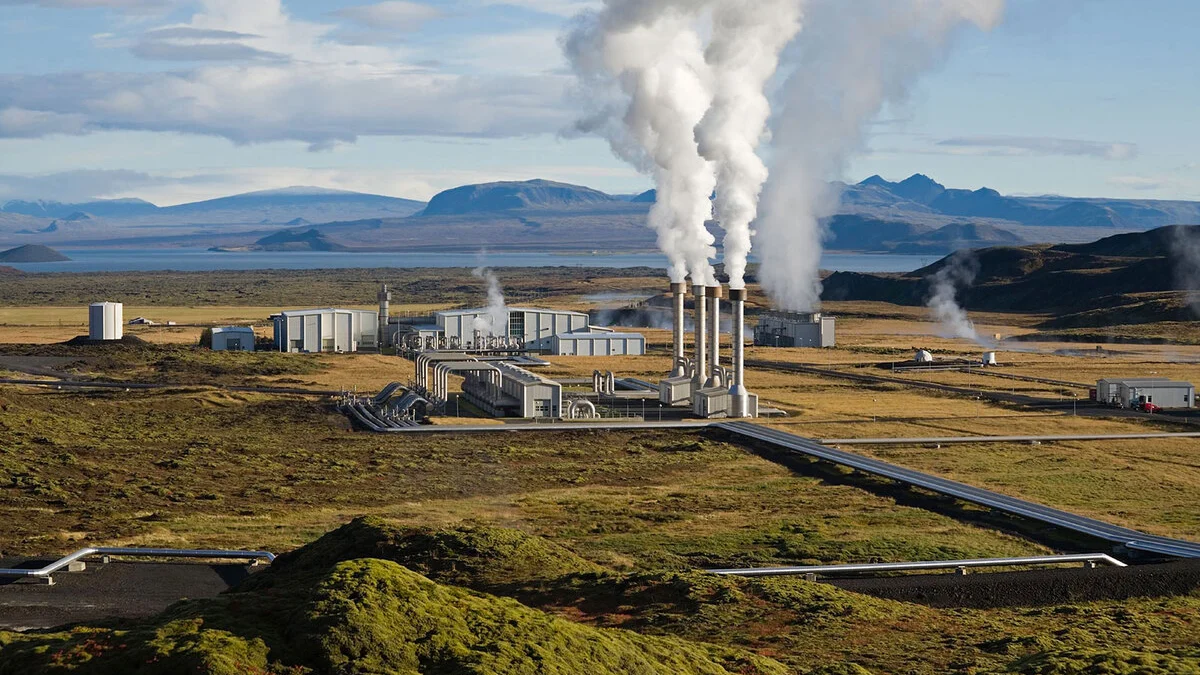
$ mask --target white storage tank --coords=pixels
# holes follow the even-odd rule
[[[925,364],[933,363],[934,359],[932,353],[927,350],[920,350],[915,353],[914,360],[915,362]]]
[[[997,359],[996,352],[989,351],[984,353],[982,359],[982,364],[985,366],[994,366],[998,365]]]
[[[89,307],[89,339],[96,341],[120,340],[123,336],[123,307],[121,303],[108,302],[92,303]]]

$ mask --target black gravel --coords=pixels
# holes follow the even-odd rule
[[[1200,559],[1159,564],[1133,566],[1126,568],[1099,567],[1094,569],[1078,568],[1041,569],[1019,572],[976,572],[961,576],[954,574],[917,575],[871,578],[828,578],[823,581],[847,590],[884,598],[938,607],[981,608],[1043,606],[1102,600],[1119,600],[1137,597],[1155,597],[1185,595],[1200,589]]]
[[[54,575],[54,586],[28,579],[0,578],[0,629],[13,630],[44,629],[69,623],[88,622],[112,618],[139,618],[157,614],[179,600],[214,597],[247,577],[251,569],[241,564],[128,563],[116,562],[104,564],[88,561],[86,571],[74,573],[64,571]],[[50,561],[0,560],[0,567],[40,567]]]

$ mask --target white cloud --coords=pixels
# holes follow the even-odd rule
[[[503,137],[557,131],[569,121],[563,94],[569,82],[567,76],[494,70],[489,75],[435,72],[401,47],[346,44],[335,39],[336,25],[297,20],[288,14],[279,0],[202,0],[201,8],[187,23],[162,26],[142,34],[132,49],[145,58],[230,62],[171,72],[65,73],[42,75],[0,75],[0,110],[17,110],[7,125],[7,135],[31,136],[115,129],[181,132],[225,137],[237,143],[300,140],[319,150],[366,135]],[[519,40],[490,53],[499,61],[498,51],[518,50]],[[541,39],[538,60],[548,59],[545,41]]]
[[[598,9],[602,4],[599,0],[472,0],[476,5],[485,6],[504,6],[521,8],[547,14],[565,17],[574,16],[586,10]]]
[[[413,31],[418,29],[426,22],[443,16],[442,10],[426,4],[404,0],[389,0],[378,4],[349,7],[334,11],[333,15],[353,21],[373,29],[391,29],[401,31]]]
[[[178,0],[0,0],[0,6],[30,5],[48,8],[73,9],[110,9],[136,13],[158,12],[177,4]]]
[[[1084,140],[1041,137],[1000,136],[971,136],[946,139],[936,142],[937,146],[950,149],[953,154],[971,154],[1011,156],[1015,155],[1074,156],[1083,156],[1109,160],[1128,160],[1137,156],[1138,150],[1136,144],[1115,142],[1097,142]]]

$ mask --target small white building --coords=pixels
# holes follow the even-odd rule
[[[277,350],[284,352],[355,352],[365,348],[374,350],[377,346],[379,330],[379,315],[375,311],[328,308],[324,309],[290,310],[273,316],[274,328],[274,343]]]
[[[614,356],[619,355],[642,356],[646,354],[646,340],[643,335],[636,333],[612,332],[583,332],[559,334],[551,337],[551,352],[556,355],[575,356]]]
[[[114,302],[92,303],[89,307],[89,339],[96,341],[110,341],[121,340],[123,336],[123,304]]]
[[[754,344],[758,346],[779,347],[808,347],[823,348],[834,347],[836,343],[836,321],[834,317],[824,316],[819,313],[768,312],[762,315],[754,332]]]
[[[1182,409],[1195,407],[1195,387],[1192,383],[1171,380],[1167,378],[1132,378],[1128,379],[1102,379],[1097,382],[1096,398],[1098,402],[1124,408],[1134,408],[1144,403],[1149,403],[1164,409]]]
[[[212,338],[212,351],[240,351],[251,352],[255,351],[255,342],[256,338],[253,328],[242,326],[212,328],[211,332]]]
[[[493,369],[464,372],[463,392],[471,402],[490,414],[498,416],[512,416],[530,419],[541,418],[558,418],[563,416],[561,384],[506,362],[496,362],[488,364]],[[492,379],[494,371],[498,371],[500,386],[496,387]]]

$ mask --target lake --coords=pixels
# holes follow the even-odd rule
[[[488,254],[399,252],[393,253],[305,252],[214,252],[201,248],[145,249],[58,249],[72,261],[50,263],[8,263],[10,267],[29,272],[101,272],[165,270],[189,271],[278,269],[395,268],[426,268],[472,267],[484,264],[490,267],[536,267],[555,266],[620,268],[641,266],[665,269],[666,258],[655,253],[615,254],[564,254],[541,252],[501,252]],[[822,258],[822,268],[835,271],[876,272],[908,272],[937,261],[942,256],[840,253],[826,253]]]

